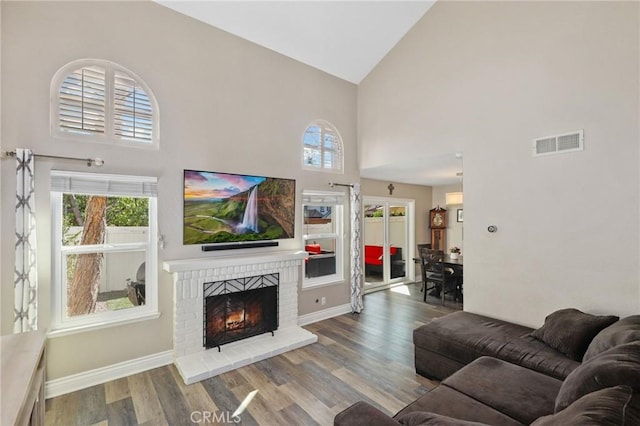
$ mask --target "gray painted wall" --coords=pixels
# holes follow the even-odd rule
[[[540,325],[547,314],[558,308],[573,307],[595,313],[636,314],[640,311],[639,256],[639,129],[640,43],[638,2],[437,2],[358,87],[358,114],[359,164],[362,169],[381,166],[397,152],[419,150],[437,155],[464,152],[465,309],[533,326]],[[584,128],[585,151],[533,159],[532,139]],[[499,231],[493,235],[487,232],[488,225],[497,225]]]
[[[160,261],[216,255],[200,252],[200,246],[182,246],[182,169],[190,169],[245,173],[296,179],[298,203],[303,189],[329,189],[328,181],[353,182],[358,180],[356,156],[356,86],[150,2],[2,2],[2,150],[29,147],[37,153],[79,157],[102,157],[106,163],[98,172],[157,176],[159,180],[159,232],[165,236],[166,248],[160,251]],[[160,150],[153,151],[79,142],[51,138],[49,131],[50,82],[56,71],[67,63],[80,58],[97,58],[113,61],[135,72],[153,89],[160,107]],[[172,276],[159,270],[159,307],[162,315],[159,319],[50,339],[48,346],[48,378],[53,379],[172,349]],[[80,163],[36,160],[37,220],[39,242],[40,328],[48,328],[51,288],[49,178],[49,169],[92,171]],[[345,172],[341,174],[303,171],[301,140],[307,125],[318,117],[332,122],[341,133],[345,146]],[[13,283],[13,204],[15,188],[14,161],[2,160],[2,184],[2,283]],[[11,333],[13,288],[5,284],[2,288],[2,334]],[[344,283],[322,289],[328,308],[348,303],[348,286]],[[313,301],[318,291],[300,292],[300,315],[321,309]],[[296,217],[296,239],[282,241],[279,249],[302,249],[301,208]]]

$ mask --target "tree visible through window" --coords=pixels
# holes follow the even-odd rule
[[[136,318],[157,312],[157,218],[156,179],[152,177],[109,175],[73,172],[51,171],[52,208],[54,231],[54,313],[53,329],[100,324]]]
[[[70,194],[63,194],[63,247],[102,245],[107,243],[107,230],[114,230],[118,227],[128,227],[129,240],[145,240],[148,223],[148,198],[94,196]],[[110,311],[144,304],[144,285],[134,289],[125,287],[124,282],[122,291],[100,292],[100,286],[105,259],[105,252],[71,254],[67,256],[67,316],[83,315],[96,312],[96,309]],[[139,253],[137,257],[144,263],[144,257]],[[101,306],[97,305],[99,296],[101,296]],[[141,238],[136,238],[136,233]]]
[[[317,120],[306,129],[303,139],[303,166],[306,168],[321,169],[337,171],[342,171],[343,167],[343,145],[339,134],[333,125],[323,120]]]

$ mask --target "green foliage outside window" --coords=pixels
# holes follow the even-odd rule
[[[148,198],[124,197],[108,197],[106,211],[106,226],[148,226]],[[63,194],[63,225],[65,228],[73,226],[83,226],[87,201],[91,197],[87,195],[67,194]]]

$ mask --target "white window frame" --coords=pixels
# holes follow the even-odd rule
[[[116,63],[98,59],[81,59],[70,62],[58,70],[52,79],[50,89],[51,106],[50,111],[50,130],[53,137],[64,139],[141,148],[154,149],[159,149],[159,119],[160,115],[157,101],[149,86],[135,73]],[[93,66],[103,68],[105,72],[105,110],[104,115],[105,129],[104,133],[97,133],[89,132],[85,133],[66,130],[61,129],[59,125],[60,118],[59,114],[60,108],[60,88],[65,79],[74,71],[78,69]],[[150,142],[144,141],[134,138],[122,137],[115,135],[114,126],[114,76],[116,71],[125,73],[141,87],[149,98],[153,110],[152,115],[152,136]]]
[[[344,144],[341,136],[336,127],[328,121],[320,119],[315,120],[306,127],[302,139],[302,152],[301,156],[303,169],[317,171],[335,172],[344,173]],[[321,129],[320,146],[316,147],[305,143],[305,137],[310,127],[318,127]],[[321,158],[319,166],[309,165],[305,160],[305,148],[308,148],[313,149],[319,149]],[[339,150],[327,150],[324,146],[323,140],[324,136],[327,131],[329,131],[335,135],[337,142],[339,146]],[[326,151],[339,152],[339,157],[338,161],[332,161],[331,167],[325,167],[323,159]]]
[[[304,210],[306,206],[331,206],[333,210],[334,233],[303,234],[303,247],[306,245],[308,240],[319,239],[335,238],[336,243],[335,247],[336,273],[317,277],[309,278],[306,277],[306,271],[303,271],[302,289],[307,289],[327,285],[338,284],[344,282],[344,266],[345,228],[344,224],[345,220],[345,205],[346,199],[345,194],[340,192],[318,191],[311,191],[307,190],[302,192],[303,230],[304,233]]]
[[[157,178],[153,177],[99,174],[61,171],[52,170],[51,175],[52,180],[51,197],[52,221],[52,317],[50,337],[56,337],[78,332],[156,318],[160,316],[158,309],[158,253],[157,199],[156,188]],[[145,304],[132,308],[68,317],[67,312],[66,262],[65,254],[88,253],[121,253],[129,251],[145,251],[146,272],[145,279]],[[131,196],[143,197],[149,199],[148,222],[148,238],[146,242],[76,246],[62,246],[63,227],[62,222],[63,213],[62,196],[66,193],[86,195]],[[60,188],[63,181],[65,188]]]

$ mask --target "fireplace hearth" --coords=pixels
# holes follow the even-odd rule
[[[220,345],[262,334],[275,331],[278,327],[278,274],[265,275],[208,283],[204,283],[204,345],[207,349],[217,347],[220,352]]]
[[[318,337],[298,325],[298,288],[300,284],[300,269],[307,253],[303,251],[274,251],[259,253],[235,253],[211,257],[165,261],[164,269],[173,275],[174,292],[173,327],[174,362],[186,385],[191,384],[294,349],[316,342]],[[209,296],[235,293],[277,285],[277,330],[226,343],[220,352],[214,348],[207,349],[204,339],[206,326],[205,297]],[[235,332],[243,326],[238,316],[228,317],[228,328]],[[263,284],[244,284],[261,280]],[[260,276],[273,277],[274,273],[278,278],[255,278]],[[205,286],[210,288],[205,296]],[[250,305],[245,311],[254,309]],[[253,327],[250,319],[249,328]],[[259,300],[265,299],[260,295]]]

